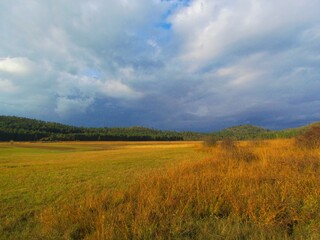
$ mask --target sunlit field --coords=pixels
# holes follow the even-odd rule
[[[1,228],[3,239],[169,239],[320,239],[320,149],[298,147],[293,140],[270,140],[263,141],[220,142],[213,147],[203,147],[200,142],[128,143],[49,143],[1,144]]]
[[[39,214],[45,209],[59,204],[74,203],[85,200],[87,195],[95,196],[103,191],[117,189],[125,189],[136,183],[137,179],[155,169],[167,168],[175,165],[182,161],[191,161],[205,157],[206,153],[198,151],[199,143],[195,142],[89,142],[30,143],[13,143],[0,143],[0,239],[22,239],[43,238],[40,234]]]

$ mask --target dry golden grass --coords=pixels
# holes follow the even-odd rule
[[[320,149],[309,150],[297,148],[292,140],[273,140],[267,141],[241,142],[229,149],[219,146],[207,150],[212,156],[204,160],[183,163],[176,167],[172,167],[166,170],[155,171],[141,178],[139,182],[127,190],[106,191],[100,195],[88,195],[84,200],[74,204],[63,204],[54,208],[48,208],[39,215],[42,226],[41,238],[72,239],[320,239]]]
[[[196,151],[197,146],[202,145],[198,142],[89,142],[23,143],[15,142],[13,143],[0,143],[0,239],[42,239],[47,236],[37,236],[40,232],[39,215],[44,209],[67,203],[73,205],[86,199],[86,195],[99,195],[102,191],[114,189],[125,189],[138,181],[141,176],[147,174],[155,169],[163,169],[184,161],[204,158],[208,153]]]

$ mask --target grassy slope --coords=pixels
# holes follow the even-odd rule
[[[149,172],[153,169],[172,165],[182,161],[202,158],[205,154],[194,150],[195,142],[176,142],[172,143],[164,142],[159,143],[155,142],[151,143],[145,142],[134,143],[124,142],[73,142],[71,143],[13,143],[0,143],[0,239],[29,239],[35,235],[39,226],[36,220],[39,212],[48,207],[53,206],[58,203],[74,203],[84,198],[88,193],[97,194],[106,189],[123,189],[134,183],[138,177]]]

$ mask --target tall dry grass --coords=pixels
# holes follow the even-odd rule
[[[292,140],[275,140],[271,141],[242,142],[235,144],[230,148],[226,148],[222,145],[212,148],[212,158],[185,164],[160,172],[156,171],[140,180],[138,184],[127,190],[123,191],[106,192],[99,196],[87,196],[84,201],[76,205],[63,205],[48,209],[39,216],[43,227],[42,236],[50,238],[75,239],[320,239],[320,153],[319,149],[308,150],[296,147]]]

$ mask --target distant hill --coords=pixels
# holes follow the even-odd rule
[[[295,137],[301,134],[308,129],[313,126],[320,126],[320,122],[316,122],[309,125],[299,127],[295,128],[291,128],[280,130],[271,130],[251,125],[243,125],[227,128],[217,132],[213,132],[212,135],[216,136],[218,139],[229,138],[236,140],[262,139],[290,138]]]
[[[274,131],[251,125],[243,125],[227,128],[217,132],[209,133],[187,132],[165,131],[142,127],[138,126],[125,128],[90,128],[70,126],[58,123],[42,121],[33,119],[11,116],[0,116],[0,141],[74,141],[76,140],[91,141],[162,141],[193,140],[201,140],[209,135],[214,135],[217,139],[230,138],[236,140],[261,139],[288,138],[294,137],[300,134],[312,126],[316,125],[320,126],[320,122],[313,123],[313,124],[301,127]]]
[[[262,136],[262,135],[270,132],[270,130],[263,128],[251,125],[242,125],[238,126],[227,128],[217,132],[215,132],[212,134],[218,138],[218,139],[229,138],[236,140],[242,140],[258,138]]]
[[[91,128],[77,127],[65,125],[59,123],[47,122],[33,119],[8,116],[0,116],[0,141],[8,141],[12,140],[17,141],[70,141],[79,140],[92,141],[107,140],[118,141],[122,140],[131,141],[161,141],[165,140],[167,141],[184,140],[183,133],[180,133],[172,131],[163,131],[141,127],[119,128]]]
[[[294,137],[301,134],[312,127],[313,126],[320,126],[320,122],[315,122],[308,125],[294,128],[290,128],[276,131],[271,131],[265,134],[263,134],[263,138],[289,138]]]

